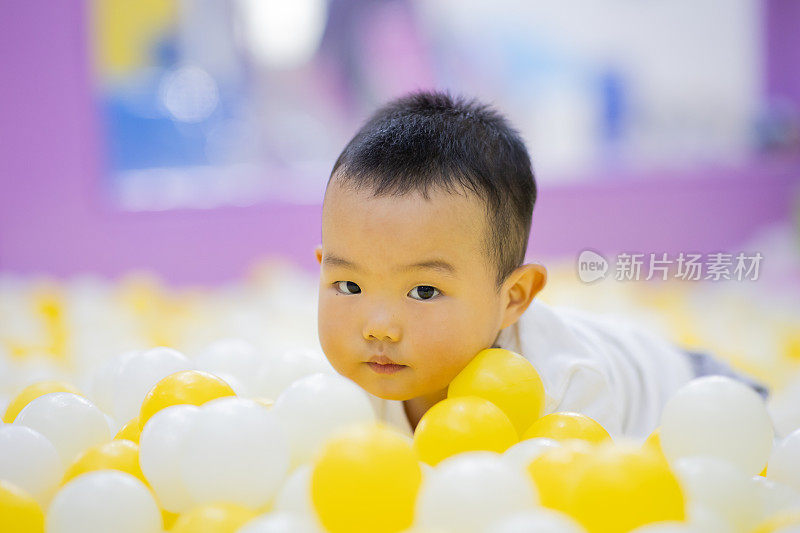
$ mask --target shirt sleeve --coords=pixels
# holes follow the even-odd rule
[[[576,412],[589,417],[601,424],[614,438],[623,434],[623,423],[624,407],[615,391],[609,375],[596,362],[586,358],[576,357],[570,354],[554,355],[552,362],[555,369],[549,382],[545,412]]]

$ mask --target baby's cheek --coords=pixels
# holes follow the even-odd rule
[[[347,336],[352,334],[347,328],[343,313],[339,313],[330,303],[321,303],[318,326],[320,344],[326,356],[333,366],[338,370],[343,363],[343,354],[348,354],[347,343]]]

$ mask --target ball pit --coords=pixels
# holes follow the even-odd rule
[[[659,426],[644,443],[611,437],[597,422],[573,413],[543,414],[544,393],[534,368],[509,351],[488,349],[458,376],[447,397],[424,415],[413,439],[377,422],[367,394],[334,372],[316,346],[315,280],[275,269],[255,273],[245,285],[212,290],[172,290],[149,278],[129,278],[116,285],[89,279],[59,285],[0,278],[0,507],[0,531],[46,532],[141,531],[275,533],[376,532],[579,533],[656,532],[787,533],[800,524],[800,394],[800,357],[793,356],[789,319],[748,323],[765,338],[783,338],[768,351],[728,328],[744,350],[737,352],[710,327],[697,331],[712,304],[701,304],[680,286],[626,293],[624,288],[581,288],[581,298],[588,308],[623,302],[640,312],[643,322],[662,316],[661,329],[691,344],[705,344],[770,385],[774,396],[768,403],[743,384],[724,378],[703,378],[687,384],[667,402]],[[738,315],[734,297],[724,292],[713,299],[718,314]],[[557,271],[551,271],[550,284],[566,304],[572,291]]]

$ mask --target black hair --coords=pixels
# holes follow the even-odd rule
[[[375,196],[394,195],[399,196],[416,190],[428,199],[428,190],[440,188],[448,192],[469,191],[481,198],[486,208],[488,231],[485,240],[486,253],[496,268],[498,290],[507,277],[524,262],[537,190],[529,155],[520,135],[501,114],[488,105],[473,99],[451,96],[448,92],[418,91],[393,100],[377,110],[366,122],[340,154],[332,169],[328,184],[334,177],[358,189],[369,189]]]

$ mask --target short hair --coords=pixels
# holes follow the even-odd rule
[[[448,92],[418,91],[393,100],[377,110],[366,122],[344,149],[335,162],[328,183],[336,176],[356,189],[368,189],[376,196],[399,196],[416,191],[428,199],[428,190],[439,188],[449,192],[470,191],[482,199],[486,208],[488,233],[484,238],[486,255],[496,268],[497,291],[511,273],[524,263],[537,189],[529,155],[521,136],[502,115],[488,105],[473,99],[451,96]]]

